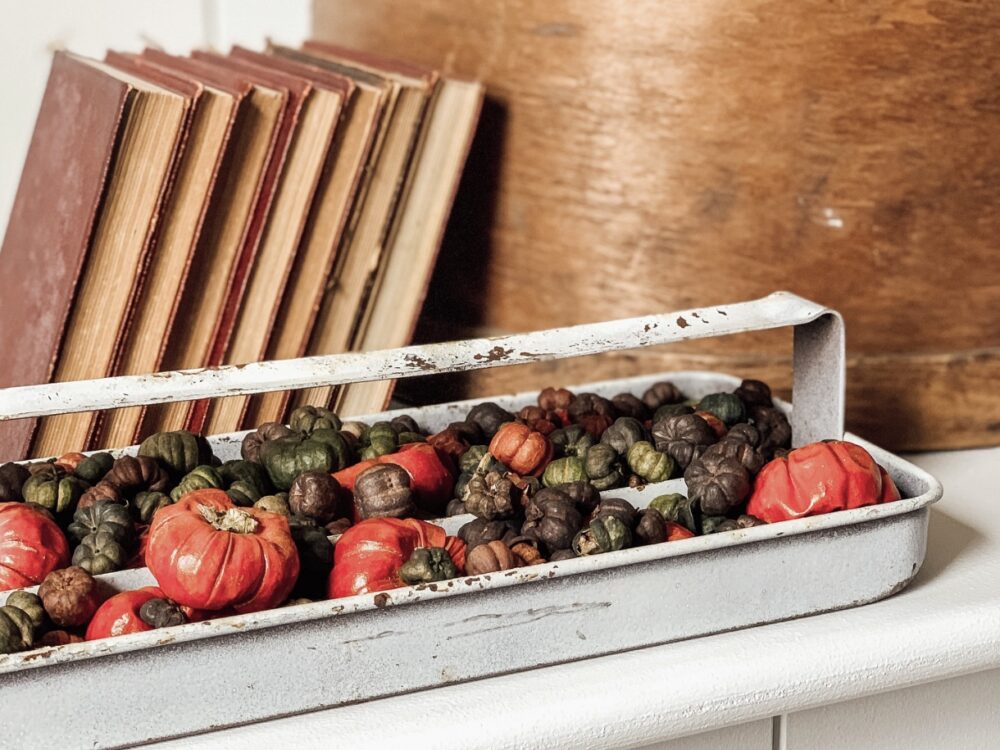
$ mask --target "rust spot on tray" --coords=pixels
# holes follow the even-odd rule
[[[478,354],[474,355],[474,359],[479,360],[484,360],[490,362],[500,361],[505,359],[514,351],[512,348],[506,349],[498,345],[492,348],[486,355]]]
[[[403,360],[411,367],[425,371],[433,371],[436,367],[424,358],[415,354],[407,354]]]
[[[685,318],[682,316],[677,318],[676,323],[681,328],[685,328],[690,325]]]
[[[375,606],[379,608],[383,608],[387,606],[391,603],[391,599],[387,594],[383,593],[378,593],[374,598],[374,602]]]

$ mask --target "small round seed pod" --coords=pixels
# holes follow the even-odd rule
[[[104,599],[98,583],[86,570],[77,566],[71,566],[64,569],[54,571],[47,575],[38,589],[38,594],[51,621],[59,627],[78,627],[87,624]]]
[[[378,464],[362,472],[356,479],[354,493],[356,506],[361,519],[384,517],[403,518],[413,516],[417,510],[410,484],[410,478],[405,469],[394,464]]]
[[[505,543],[496,540],[475,546],[467,553],[465,566],[466,574],[474,576],[519,567],[523,562]]]
[[[338,503],[341,493],[340,483],[327,472],[318,470],[311,470],[299,474],[293,481],[288,493],[288,505],[293,513],[311,518],[321,524],[329,522],[336,517]]]

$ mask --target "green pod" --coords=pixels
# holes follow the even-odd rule
[[[298,407],[292,411],[289,417],[289,425],[291,429],[301,433],[310,434],[319,429],[327,429],[338,431],[342,428],[342,423],[337,414],[328,409],[309,405]]]
[[[645,439],[646,432],[641,422],[637,419],[628,416],[620,417],[602,434],[601,443],[609,445],[620,455],[625,456],[629,449],[634,443]]]
[[[161,492],[151,491],[143,491],[136,494],[131,504],[138,521],[147,524],[151,522],[154,515],[161,508],[171,504],[173,502],[167,494]]]
[[[273,495],[269,495],[262,497],[253,504],[253,507],[282,515],[287,517],[291,515],[291,512],[286,493],[280,493]]]
[[[707,535],[729,530],[731,520],[725,516],[710,516],[702,515],[700,519],[701,533]],[[738,528],[734,524],[731,528]]]
[[[8,654],[26,650],[32,647],[37,629],[41,627],[44,620],[44,609],[39,597],[35,594],[19,590],[9,595],[4,606],[0,607],[0,654]]]
[[[426,436],[422,435],[422,434],[410,431],[399,432],[397,436],[397,443],[401,446],[406,444],[426,442]]]
[[[361,456],[362,460],[368,460],[392,453],[398,449],[398,440],[396,431],[389,422],[382,421],[374,424],[368,429],[366,440],[367,444],[363,450]]]
[[[355,463],[354,451],[348,441],[340,431],[325,429],[317,429],[309,436],[309,440],[325,444],[330,448],[333,459],[330,471],[339,471]]]
[[[574,424],[555,430],[548,437],[555,447],[558,456],[577,456],[582,457],[594,443],[593,437],[580,425]]]
[[[680,525],[697,534],[698,528],[694,511],[694,505],[690,499],[679,493],[670,493],[658,496],[650,502],[649,507],[658,511],[666,521],[671,521]]]
[[[84,508],[78,508],[74,514],[73,520],[67,527],[68,535],[77,542],[81,542],[84,538],[100,530],[108,532],[116,539],[124,544],[130,541],[134,533],[134,525],[128,509],[125,505],[108,500],[99,500]]]
[[[123,568],[128,558],[126,550],[111,532],[101,529],[95,533],[87,535],[74,550],[71,563],[82,568],[92,575],[96,575],[113,572]]]
[[[457,577],[458,571],[447,550],[443,548],[437,548],[417,547],[413,552],[410,557],[401,567],[399,573],[401,580],[409,585],[435,582]]]
[[[669,479],[674,469],[674,460],[665,453],[659,452],[649,441],[638,441],[629,449],[627,457],[628,464],[631,471],[648,482],[660,482]]]
[[[213,456],[211,449],[204,437],[185,430],[157,433],[146,438],[139,447],[138,455],[151,457],[156,459],[172,472],[175,477],[186,475],[200,465],[211,465]]]
[[[87,457],[80,462],[74,471],[74,474],[81,479],[91,485],[95,485],[99,481],[111,470],[114,460],[110,453],[104,452],[99,452]]]
[[[542,478],[542,482],[545,487],[552,487],[566,483],[579,481],[587,479],[584,460],[576,456],[567,456],[552,461],[546,466]]]
[[[488,452],[488,446],[484,445],[472,445],[461,456],[458,463],[460,472],[474,472],[478,467],[482,460]]]
[[[599,443],[590,447],[586,452],[584,461],[586,476],[595,488],[602,491],[619,486],[623,478],[621,470],[619,454],[610,444]]]
[[[708,412],[716,416],[729,427],[740,422],[746,421],[746,413],[744,403],[737,395],[730,393],[716,393],[705,396],[699,401],[697,406],[698,410]]]
[[[579,556],[598,554],[620,550],[627,547],[631,544],[631,530],[616,516],[608,515],[597,518],[575,536],[572,543],[572,549]]]
[[[55,514],[62,514],[72,511],[79,499],[89,488],[88,484],[74,475],[67,475],[53,465],[52,469],[46,469],[36,473],[25,481],[22,488],[23,501],[36,504]]]
[[[185,495],[191,492],[206,489],[220,489],[224,487],[224,481],[217,470],[207,465],[201,465],[196,467],[182,478],[178,485],[171,490],[170,497],[175,502],[179,500]]]
[[[298,435],[293,435],[266,442],[261,447],[261,459],[271,481],[278,490],[287,491],[296,477],[305,471],[316,470],[331,472],[338,463],[337,455],[328,443]]]

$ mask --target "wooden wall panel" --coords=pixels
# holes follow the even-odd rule
[[[569,0],[366,0],[315,0],[315,34],[321,38],[375,49],[485,80],[491,97],[426,308],[423,338],[449,338],[475,330],[515,331],[736,300],[787,288],[836,307],[845,314],[852,358],[849,426],[892,447],[950,447],[998,441],[1000,395],[987,385],[1000,368],[1000,212],[996,208],[1000,178],[1000,44],[1000,4],[951,0],[878,0],[865,4],[817,0],[707,0],[606,2]],[[788,355],[786,336],[757,335],[683,345],[678,351],[721,367],[736,357],[764,369]],[[498,391],[510,382],[487,374],[465,381],[469,392]],[[587,375],[592,377],[629,366],[627,361]],[[528,373],[516,385],[543,385]]]

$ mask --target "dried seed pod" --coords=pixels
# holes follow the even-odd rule
[[[633,418],[640,421],[647,419],[651,412],[639,398],[632,394],[628,393],[620,393],[611,399],[612,404],[620,415]]]
[[[520,506],[521,492],[507,476],[497,471],[490,471],[481,475],[477,470],[466,486],[463,499],[467,512],[488,520],[511,518]]]
[[[713,455],[695,460],[684,473],[690,499],[699,505],[703,513],[710,515],[727,515],[741,505],[749,496],[751,487],[749,473],[738,460],[722,455]]]
[[[697,533],[697,525],[694,504],[690,499],[679,493],[671,493],[657,496],[650,502],[649,507],[658,511],[665,520],[680,524],[691,531]]]
[[[654,411],[664,405],[673,404],[683,401],[684,397],[681,391],[672,383],[668,381],[661,381],[654,384],[647,389],[642,396],[642,400],[646,407]]]
[[[761,436],[758,430],[752,425],[743,421],[731,427],[726,434],[725,440],[742,442],[754,447],[759,447],[761,440]]]
[[[633,472],[649,482],[660,482],[669,479],[674,469],[674,461],[667,453],[656,450],[652,444],[646,441],[638,441],[632,445],[628,452],[627,458],[629,467]]]
[[[584,465],[587,477],[591,484],[597,489],[601,491],[607,490],[621,485],[624,479],[621,458],[615,449],[604,443],[599,443],[589,448],[584,458]]]
[[[73,553],[72,558],[73,565],[79,566],[92,575],[96,575],[113,572],[122,569],[128,559],[127,551],[112,532],[101,529],[84,537]]]
[[[708,412],[715,415],[728,426],[744,421],[746,414],[744,404],[737,395],[730,393],[715,393],[704,397],[698,402],[697,410]]]
[[[38,594],[49,617],[54,624],[61,627],[78,627],[87,624],[104,599],[97,581],[82,568],[75,565],[49,573],[38,588]]]
[[[514,422],[514,415],[493,402],[484,402],[474,406],[467,414],[466,421],[473,423],[479,428],[485,438],[491,440],[497,433],[503,424]]]
[[[159,462],[156,458],[146,455],[134,456],[122,456],[115,460],[113,465],[102,481],[111,483],[120,489],[123,494],[130,496],[140,490],[166,492],[170,486],[171,482],[170,473]]]
[[[261,464],[261,457],[260,452],[262,445],[266,442],[295,434],[295,431],[283,424],[275,422],[268,422],[261,425],[254,431],[249,433],[245,436],[241,445],[241,456],[245,460]]]
[[[422,583],[430,583],[457,577],[458,571],[448,551],[444,548],[432,547],[417,547],[409,558],[401,567],[399,572],[400,580],[409,585],[414,585]]]
[[[646,439],[646,430],[638,419],[628,416],[617,419],[604,433],[601,438],[601,442],[610,446],[622,456],[626,455],[630,447],[635,443]]]
[[[22,499],[21,489],[26,480],[31,476],[29,470],[22,465],[11,462],[7,462],[0,466],[0,500],[18,500]]]
[[[0,607],[0,654],[14,653],[28,649],[33,645],[36,631],[43,623],[45,614],[41,601],[37,595],[18,589],[9,595],[4,605]]]
[[[340,432],[350,434],[359,442],[363,442],[367,434],[368,429],[368,425],[365,423],[357,421],[342,422],[342,424]]]
[[[611,415],[597,414],[585,414],[576,420],[577,424],[581,427],[595,440],[600,440],[604,433],[613,423],[614,419]]]
[[[632,539],[630,529],[615,515],[597,518],[575,536],[572,543],[572,548],[577,555],[584,556],[620,550],[631,545]]]
[[[612,422],[617,415],[616,411],[611,401],[597,394],[586,392],[578,395],[567,408],[569,415],[574,421],[579,423],[582,418],[589,415],[598,415],[610,417]]]
[[[425,440],[441,452],[450,456],[457,461],[468,451],[469,446],[464,440],[461,433],[457,429],[448,428],[430,436]]]
[[[523,565],[528,566],[536,565],[545,563],[546,561],[535,545],[528,542],[520,542],[511,545],[511,551],[522,561]]]
[[[547,411],[568,410],[569,406],[575,400],[575,395],[570,391],[564,388],[545,387],[539,394],[537,401],[539,407]]]
[[[421,433],[421,429],[413,418],[410,415],[405,414],[394,417],[389,424],[399,433]]]
[[[766,524],[767,523],[753,515],[742,514],[736,519],[737,525],[741,528],[749,528]]]
[[[450,422],[446,429],[451,429],[455,431],[463,441],[470,445],[476,445],[488,442],[477,424],[465,421]]]
[[[538,406],[529,405],[524,407],[518,412],[517,417],[518,421],[524,424],[533,430],[540,432],[546,436],[562,425],[558,415],[553,411],[545,410]]]
[[[467,554],[465,568],[467,575],[475,576],[518,567],[522,564],[522,560],[516,555],[502,541],[492,541],[474,546]]]
[[[759,446],[766,459],[772,457],[778,450],[790,447],[792,433],[791,426],[786,416],[781,410],[771,407],[757,406],[750,409],[750,416],[754,426],[761,435],[761,441]]]
[[[466,451],[458,460],[459,471],[471,473],[476,471],[488,453],[488,446],[484,445],[472,445]],[[500,462],[494,459],[495,463],[490,463],[485,466],[485,470],[507,470]]]
[[[461,526],[456,535],[466,543],[467,547],[471,549],[482,544],[493,541],[501,540],[509,533],[516,530],[513,524],[509,521],[495,520],[491,521],[481,518],[477,518]]]
[[[744,379],[739,387],[733,392],[744,404],[748,410],[755,406],[760,406],[769,407],[773,406],[773,401],[770,387],[765,383],[759,380],[748,379]]]
[[[340,518],[325,525],[325,529],[329,535],[334,536],[339,535],[343,533],[352,526],[352,521],[348,518]]]
[[[84,638],[68,632],[64,630],[52,630],[44,634],[36,641],[35,645],[39,647],[53,647],[83,642]]]
[[[653,424],[651,432],[656,450],[667,453],[681,469],[685,469],[707,446],[716,442],[717,437],[711,426],[702,417],[692,414],[668,417]]]
[[[292,513],[309,517],[322,524],[333,520],[337,514],[337,508],[341,495],[340,483],[327,472],[314,470],[301,473],[293,481],[288,493],[288,504]]]
[[[489,452],[517,474],[540,476],[554,454],[554,446],[545,435],[516,422],[503,424],[496,432],[489,445]]]
[[[356,508],[361,519],[384,517],[404,518],[412,516],[417,512],[411,485],[410,477],[406,470],[399,466],[386,463],[373,466],[359,474],[355,482],[354,495]]]
[[[224,487],[224,481],[216,469],[207,465],[201,465],[196,467],[182,478],[176,487],[170,491],[170,497],[175,503],[188,493],[205,489],[220,489]]]
[[[549,557],[549,562],[554,562],[572,559],[577,557],[577,554],[570,548],[567,549],[557,550],[551,553]]]
[[[587,480],[587,475],[584,460],[576,456],[567,456],[551,461],[547,466],[542,477],[542,482],[545,487],[554,487],[562,484]]]
[[[657,422],[668,417],[694,413],[694,408],[686,403],[680,403],[676,404],[666,404],[656,409],[652,418],[653,423]]]
[[[583,457],[588,449],[595,443],[594,439],[581,425],[570,425],[566,427],[558,429],[552,432],[549,437],[559,456],[574,456]]]
[[[155,629],[180,625],[184,624],[188,621],[181,607],[177,604],[165,598],[152,598],[143,603],[139,610],[139,616],[141,620]]]
[[[727,430],[725,423],[713,413],[707,411],[695,410],[694,415],[701,417],[712,429],[716,436],[716,439],[721,439],[725,437]]]
[[[551,550],[569,548],[574,536],[583,524],[583,518],[571,498],[565,494],[546,490],[534,497],[526,509],[526,521],[522,526],[521,533]]]
[[[732,440],[727,438],[705,449],[701,456],[700,460],[716,456],[736,459],[751,475],[755,475],[765,465],[765,459],[758,449],[740,440]]]
[[[291,510],[286,493],[280,493],[275,495],[266,495],[254,503],[253,507],[282,515],[287,517],[291,515]]]
[[[464,502],[459,498],[453,498],[447,505],[445,511],[445,515],[449,517],[461,515],[468,513]]]
[[[110,453],[104,452],[99,452],[86,457],[75,466],[74,471],[75,475],[85,481],[89,484],[94,485],[106,476],[107,472],[113,467],[114,459]]]
[[[663,517],[656,509],[648,508],[640,512],[633,534],[635,542],[640,545],[657,544],[667,540],[667,528]]]
[[[578,509],[581,513],[586,515],[591,513],[601,501],[600,493],[593,485],[586,481],[578,481],[561,485],[557,489],[572,499]]]
[[[320,429],[341,430],[342,423],[337,414],[328,409],[311,405],[303,405],[294,409],[289,416],[289,426],[291,430],[308,434]]]
[[[619,498],[604,498],[595,509],[591,520],[610,516],[614,516],[630,529],[634,526],[637,519],[638,512],[634,506],[626,500]]]

